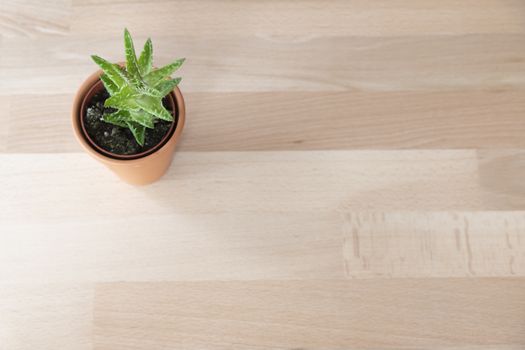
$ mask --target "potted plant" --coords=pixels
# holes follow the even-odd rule
[[[77,139],[87,152],[107,166],[126,182],[137,185],[152,183],[160,178],[167,170],[171,162],[176,144],[183,129],[185,118],[185,108],[182,95],[178,87],[181,78],[170,79],[171,74],[181,66],[185,59],[179,59],[161,68],[153,68],[153,52],[151,39],[147,40],[139,57],[137,58],[130,32],[125,28],[124,37],[126,63],[119,64],[111,63],[98,56],[92,56],[93,61],[102,69],[92,74],[82,85],[75,96],[72,114],[73,127]]]

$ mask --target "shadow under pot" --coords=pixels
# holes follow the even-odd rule
[[[137,144],[130,130],[104,122],[100,118],[105,108],[103,104],[108,95],[100,78],[102,71],[99,70],[93,74],[82,84],[75,97],[73,105],[72,118],[74,133],[81,146],[93,157],[104,164],[126,182],[135,185],[145,185],[156,181],[164,175],[170,166],[177,142],[180,137],[185,121],[185,108],[183,98],[178,86],[164,98],[163,103],[167,110],[171,112],[174,118],[174,122],[157,122],[154,129],[147,129],[144,146]]]

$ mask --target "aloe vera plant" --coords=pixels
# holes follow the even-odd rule
[[[153,52],[152,41],[148,38],[139,57],[137,58],[130,32],[125,28],[124,33],[125,54],[126,60],[125,68],[110,62],[96,55],[91,56],[93,60],[104,71],[100,78],[110,96],[104,103],[105,106],[115,108],[115,112],[104,114],[102,118],[105,122],[125,128],[129,128],[138,144],[143,146],[145,137],[146,129],[155,127],[155,122],[159,119],[173,122],[173,115],[162,105],[162,99],[172,91],[180,82],[181,78],[170,79],[171,74],[177,70],[183,63],[185,59],[178,59],[167,65],[157,69],[153,67]]]

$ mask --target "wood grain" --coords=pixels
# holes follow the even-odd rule
[[[461,36],[436,36],[429,40],[424,37],[388,37],[334,36],[298,40],[286,39],[282,41],[244,36],[229,36],[207,40],[199,40],[186,36],[154,36],[155,63],[159,65],[167,64],[175,57],[187,57],[186,62],[179,72],[184,77],[181,86],[183,92],[328,91],[423,91],[469,89],[496,89],[523,88],[525,84],[525,51],[523,34],[493,34],[489,35],[473,34]],[[121,61],[123,57],[122,33],[120,29],[102,37],[74,35],[63,38],[49,37],[36,41],[29,38],[8,39],[0,43],[2,51],[18,53],[2,58],[0,67],[3,83],[0,87],[0,95],[70,93],[77,90],[82,81],[97,68],[88,56],[97,54],[114,61]],[[137,47],[147,38],[137,37]],[[38,65],[38,70],[26,68]]]
[[[97,285],[94,304],[95,349],[149,349],[154,348],[261,349],[343,349],[350,348],[373,349],[446,348],[459,343],[466,346],[485,345],[501,346],[525,343],[525,302],[523,298],[525,283],[522,279],[474,279],[470,280],[452,279],[430,280],[422,279],[394,280],[383,281],[285,281],[153,283],[114,283]]]
[[[302,212],[332,212],[338,210],[518,210],[525,208],[525,196],[518,194],[507,194],[507,203],[498,191],[495,197],[499,201],[492,203],[492,192],[480,185],[476,151],[341,151],[293,152],[179,152],[171,169],[161,182],[143,189],[133,190],[86,155],[74,154],[42,155],[36,158],[31,155],[1,155],[0,160],[5,165],[0,171],[5,185],[0,191],[4,209],[0,213],[0,219],[8,225],[17,225],[28,216],[17,208],[30,210],[32,219],[42,221],[78,220],[86,215],[85,209],[90,208],[90,214],[100,219],[117,215],[133,215],[134,209],[114,203],[141,203],[138,213],[170,214],[188,212],[248,212],[257,213]],[[56,173],[61,173],[60,196],[56,196]],[[81,185],[89,182],[89,192]],[[522,177],[522,172],[513,175]]]
[[[335,1],[135,0],[1,0],[0,11],[0,350],[141,349],[366,350],[521,350],[525,348],[525,5],[521,0],[420,1],[416,0]],[[94,53],[113,61],[123,61],[122,28],[129,28],[139,48],[151,36],[157,67],[181,56],[187,59],[180,73],[187,110],[187,126],[170,170],[160,182],[141,188],[129,187],[82,151],[72,136],[70,121],[71,100],[82,81],[97,68],[88,56]]]
[[[505,213],[494,212],[472,213],[453,213],[435,212],[431,213],[409,212],[399,212],[355,213],[344,214],[344,231],[345,237],[344,250],[347,275],[356,278],[393,277],[417,277],[512,276],[525,273],[525,216],[523,212]]]
[[[459,35],[478,33],[524,33],[525,29],[522,16],[525,10],[523,3],[518,0],[473,0],[458,2],[450,0],[428,3],[415,0],[376,1],[372,2],[361,0],[349,3],[343,0],[331,1],[329,5],[315,0],[310,0],[298,2],[290,0],[276,2],[271,0],[240,2],[234,1],[201,1],[197,4],[189,0],[173,2],[157,1],[145,1],[73,0],[73,9],[76,20],[72,24],[72,32],[105,34],[109,31],[121,31],[124,25],[141,32],[157,34],[171,32],[184,36],[200,37],[209,35],[217,37],[242,33],[260,36],[276,37],[345,36],[376,36]],[[93,23],[113,13],[119,13],[103,26],[93,26]],[[158,11],[158,6],[162,6],[163,11]]]
[[[343,92],[191,93],[185,94],[188,114],[188,120],[180,151],[212,151],[354,149],[435,149],[466,148],[499,149],[525,147],[525,118],[525,89],[490,91],[462,90],[442,92]],[[5,111],[8,125],[0,125],[4,129],[10,126],[11,132],[3,141],[9,153],[22,153],[77,152],[81,149],[72,134],[71,127],[64,117],[70,113],[72,96],[68,94],[58,95],[32,95],[30,100],[43,107],[36,109],[25,103],[27,96],[17,95],[2,98],[12,106]],[[31,132],[37,119],[40,123],[38,135]]]
[[[3,349],[65,349],[73,347],[80,350],[88,350],[93,348],[92,338],[93,326],[93,305],[94,285],[86,283],[74,284],[52,283],[19,283],[13,284],[7,283],[2,279],[0,283],[0,343]]]
[[[154,281],[286,279],[300,280],[328,278],[335,279],[356,278],[427,277],[512,277],[525,275],[525,233],[525,212],[434,212],[422,214],[418,212],[336,212],[330,213],[269,213],[265,214],[243,213],[205,213],[154,215],[149,219],[99,218],[95,225],[91,216],[59,223],[34,220],[7,226],[0,249],[0,278],[3,282],[46,283],[78,283],[127,280]],[[94,208],[86,205],[83,209],[88,212]],[[84,227],[90,227],[93,231],[85,232]],[[115,247],[122,247],[117,255]],[[153,225],[159,226],[154,230],[149,229]]]
[[[71,1],[67,0],[53,0],[47,1],[44,7],[39,0],[3,0],[0,4],[0,38],[16,38],[25,37],[38,38],[42,36],[62,36],[69,32],[71,9]]]
[[[7,150],[8,142],[9,129],[11,108],[11,102],[10,98],[0,96],[0,107],[1,105],[0,112],[0,152],[4,152]]]
[[[202,280],[222,280],[344,278],[341,222],[337,213],[310,214],[297,214],[289,213],[275,214],[243,213],[154,214],[151,218],[99,217],[96,224],[92,223],[95,216],[86,215],[96,207],[87,203],[82,206],[83,217],[61,221],[27,220],[9,225],[3,235],[4,244],[0,246],[0,280],[5,282],[46,283],[67,283],[128,280],[135,281]],[[151,211],[150,207],[145,206],[142,210]],[[21,249],[13,250],[14,245]]]

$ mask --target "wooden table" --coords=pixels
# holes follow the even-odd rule
[[[525,349],[525,2],[520,0],[268,1],[162,1],[56,0],[43,3],[33,0],[2,0],[0,7],[0,350],[37,350],[300,349],[399,349],[482,350]],[[155,185],[137,188],[125,184],[82,151],[71,134],[70,111],[73,94],[86,76],[96,69],[88,56],[95,53],[115,61],[123,60],[122,30],[127,25],[140,47],[148,35],[153,39],[156,64],[161,65],[176,57],[186,57],[181,88],[187,101],[187,128],[168,174]]]

